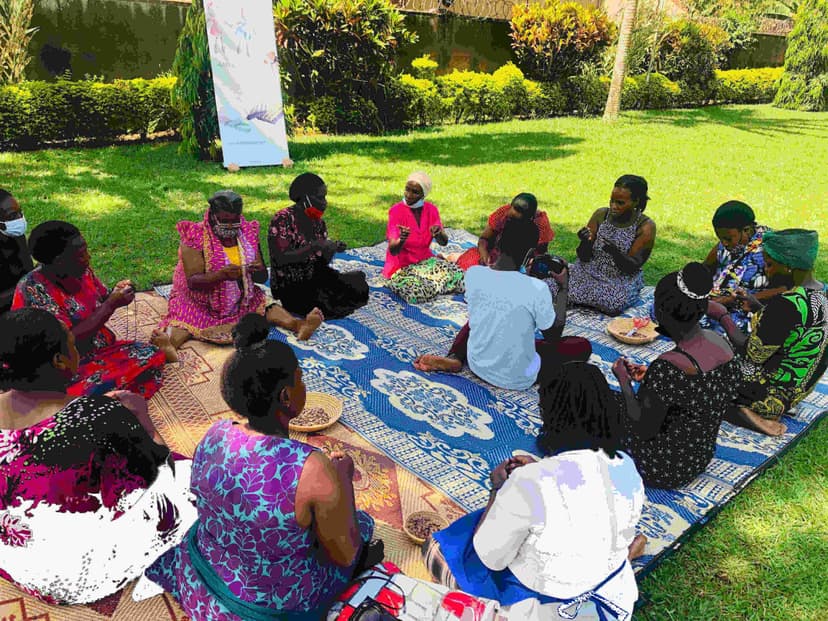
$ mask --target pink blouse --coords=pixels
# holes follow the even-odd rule
[[[442,226],[437,206],[429,202],[425,202],[423,206],[419,226],[410,208],[405,202],[400,202],[390,207],[386,238],[389,242],[399,237],[398,225],[409,227],[411,232],[403,245],[400,253],[395,256],[387,250],[384,268],[382,273],[385,278],[390,278],[397,270],[430,258],[433,254],[430,248],[432,238],[430,227],[434,225]]]

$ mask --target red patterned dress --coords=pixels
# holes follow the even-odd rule
[[[81,358],[77,374],[67,389],[69,395],[101,395],[114,390],[128,390],[150,399],[160,388],[166,358],[164,353],[152,344],[138,342],[117,340],[113,332],[103,326],[88,345],[78,344]],[[94,274],[90,268],[82,278],[82,287],[78,293],[70,294],[45,276],[39,266],[22,279],[16,289],[11,309],[30,307],[43,309],[57,317],[67,329],[71,329],[92,315],[109,295],[109,291]]]
[[[494,263],[499,256],[498,241],[507,221],[507,214],[511,208],[511,204],[506,204],[494,211],[489,217],[487,224],[495,233],[495,237],[491,241],[489,245],[490,262]],[[539,230],[539,236],[538,245],[541,246],[552,242],[555,236],[545,212],[538,209],[533,219]],[[464,271],[474,265],[479,265],[480,257],[478,248],[474,247],[463,253],[457,260],[457,265]]]

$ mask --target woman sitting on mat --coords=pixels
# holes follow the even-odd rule
[[[296,356],[287,344],[267,339],[269,324],[259,315],[244,316],[234,330],[235,350],[222,372],[222,394],[228,405],[247,421],[222,420],[210,427],[194,455],[191,489],[197,500],[198,521],[180,546],[164,555],[145,574],[175,596],[192,620],[230,621],[255,618],[316,620],[356,572],[381,560],[381,542],[370,545],[375,522],[364,512],[356,511],[352,480],[355,468],[350,457],[336,452],[329,457],[312,446],[288,438],[288,425],[305,407],[306,390]]]
[[[463,291],[463,273],[458,267],[445,259],[434,255],[431,249],[431,242],[435,241],[443,247],[448,243],[448,237],[443,228],[437,206],[424,200],[431,190],[432,182],[425,172],[413,172],[406,181],[403,200],[390,207],[386,235],[388,246],[382,275],[390,280],[387,287],[409,303],[420,303],[430,301],[439,295]]]
[[[265,313],[265,293],[255,284],[267,281],[267,271],[262,261],[259,239],[259,222],[246,220],[242,215],[243,202],[241,196],[229,189],[215,193],[208,201],[209,206],[200,222],[182,221],[176,226],[180,237],[179,260],[174,273],[168,313],[159,326],[169,330],[171,343],[176,349],[191,338],[222,344],[232,343],[231,330],[241,317],[251,312]],[[313,309],[304,320],[296,319],[278,305],[273,304],[267,307],[267,317],[270,322],[298,333],[299,339],[307,339],[323,320],[320,309]]]
[[[627,433],[624,448],[633,458],[647,486],[673,489],[689,483],[705,470],[713,457],[721,419],[735,396],[739,375],[738,362],[727,340],[713,331],[701,329],[699,322],[707,310],[712,283],[710,272],[701,263],[689,263],[680,271],[669,274],[660,280],[655,289],[654,304],[660,332],[674,341],[676,345],[674,349],[661,355],[647,367],[620,357],[612,367],[621,387]],[[633,380],[641,383],[636,395],[631,386]]]
[[[27,227],[27,221],[17,200],[6,190],[0,188],[0,314],[10,310],[15,289],[21,277],[33,269],[33,264],[25,235]]]
[[[46,310],[55,315],[74,334],[81,357],[77,374],[66,390],[74,396],[100,394],[115,390],[129,390],[149,399],[161,386],[164,364],[177,358],[167,335],[159,331],[153,333],[151,344],[119,340],[105,325],[116,310],[133,302],[135,294],[134,285],[128,280],[119,281],[112,290],[108,290],[95,275],[90,266],[90,257],[85,239],[74,225],[60,221],[48,221],[36,226],[29,238],[30,253],[41,264],[17,283],[12,308],[34,307]]]
[[[721,322],[732,342],[744,354],[736,404],[727,414],[730,421],[770,435],[781,435],[787,428],[779,419],[809,394],[828,368],[828,288],[814,277],[813,270],[818,251],[818,235],[816,231],[799,229],[766,232],[763,240],[765,269],[770,281],[784,283],[788,291],[771,299],[764,306],[753,296],[741,290],[736,292],[746,310],[755,313],[749,334],[739,330],[724,307],[711,308],[710,315]]]
[[[328,240],[327,227],[323,217],[327,207],[327,187],[321,178],[311,173],[302,173],[290,184],[289,195],[294,205],[276,213],[270,223],[268,238],[271,263],[271,289],[273,298],[281,301],[283,307],[292,313],[306,315],[319,308],[326,319],[343,318],[367,303],[369,294],[365,273],[361,271],[340,272],[328,266],[335,254],[346,249],[345,242]]]
[[[492,489],[486,508],[470,513],[428,539],[422,548],[427,568],[440,584],[509,605],[509,618],[533,621],[568,618],[630,619],[638,593],[634,574],[628,560],[642,555],[647,539],[634,533],[645,501],[644,487],[633,460],[621,451],[621,422],[614,396],[600,370],[586,363],[570,363],[550,369],[541,376],[540,405],[543,426],[537,441],[542,460],[522,455],[504,460],[490,475]]]
[[[785,287],[772,286],[766,274],[763,253],[763,236],[769,229],[756,223],[753,210],[745,203],[738,201],[728,201],[720,206],[715,212],[712,222],[715,233],[719,241],[711,250],[703,263],[713,274],[713,288],[711,300],[727,307],[731,317],[740,329],[746,329],[750,316],[739,307],[739,301],[735,293],[736,289],[743,289],[752,294],[760,301],[765,302],[786,290]],[[717,331],[722,331],[717,323]]]
[[[533,220],[539,231],[539,238],[537,248],[537,254],[546,253],[550,242],[554,239],[554,232],[551,228],[546,212],[537,210],[537,200],[534,195],[527,193],[520,193],[510,203],[499,208],[489,216],[487,225],[480,237],[477,247],[468,250],[461,254],[447,256],[449,260],[454,262],[464,271],[474,265],[482,265],[486,266],[494,264],[498,257],[498,240],[508,219],[518,219],[527,218]]]
[[[577,249],[578,260],[571,266],[569,299],[572,304],[591,307],[609,315],[617,315],[637,301],[644,283],[642,269],[653,248],[656,234],[655,222],[643,214],[649,199],[647,195],[648,185],[644,178],[633,175],[624,175],[617,180],[612,191],[609,207],[596,210],[585,227],[577,233],[581,241]]]
[[[560,288],[554,302],[546,282],[520,272],[527,254],[537,246],[538,229],[530,219],[510,219],[499,239],[499,258],[492,267],[472,266],[466,273],[466,293],[469,321],[459,332],[447,356],[423,355],[414,359],[413,366],[420,371],[460,372],[465,362],[475,374],[492,385],[508,389],[523,390],[533,385],[542,366],[553,366],[572,360],[588,361],[592,350],[588,340],[578,337],[561,337],[566,318],[568,274],[566,268],[553,276]],[[543,340],[535,340],[536,329],[543,333]]]
[[[197,514],[188,499],[189,463],[177,462],[177,476],[169,464],[170,450],[150,436],[155,433],[148,415],[146,401],[133,393],[118,391],[106,396],[69,396],[66,389],[77,369],[79,358],[74,336],[50,312],[28,307],[0,316],[0,390],[8,391],[0,395],[0,577],[18,584],[25,591],[51,604],[80,604],[93,602],[112,594],[137,577],[154,559],[179,542]]]

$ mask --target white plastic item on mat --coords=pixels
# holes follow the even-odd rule
[[[402,574],[395,574],[392,581],[402,589],[405,596],[405,607],[398,616],[399,621],[498,621],[499,602],[480,598],[456,591],[451,591],[446,587],[406,576]]]

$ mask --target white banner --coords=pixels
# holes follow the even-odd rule
[[[204,6],[221,140],[225,167],[235,163],[238,167],[281,164],[288,156],[288,149],[271,0],[204,0]]]

